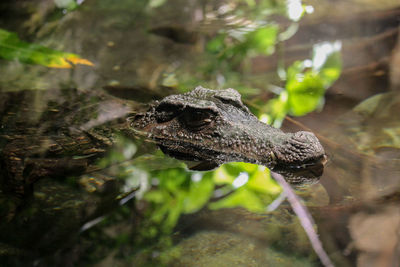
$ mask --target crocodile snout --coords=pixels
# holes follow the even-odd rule
[[[295,133],[282,144],[278,146],[274,147],[273,151],[275,155],[276,159],[276,168],[283,168],[287,167],[292,168],[299,168],[306,167],[311,165],[320,164],[325,164],[327,160],[326,157],[325,152],[319,140],[313,133],[305,131],[300,131]]]

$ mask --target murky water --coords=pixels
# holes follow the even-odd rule
[[[189,91],[198,85],[216,89],[235,87],[242,95],[243,102],[262,120],[271,120],[285,131],[309,130],[316,133],[329,157],[320,182],[298,188],[296,192],[308,207],[323,246],[335,266],[398,266],[400,262],[400,211],[399,207],[400,149],[400,66],[399,29],[400,5],[394,1],[321,1],[305,3],[304,16],[300,18],[298,1],[278,4],[273,1],[106,1],[48,1],[38,0],[1,4],[0,28],[17,34],[21,40],[76,54],[95,63],[94,67],[80,65],[70,69],[59,69],[21,63],[22,59],[17,56],[12,60],[1,59],[0,91],[9,93],[0,100],[1,121],[0,260],[4,266],[82,266],[322,266],[299,220],[286,200],[270,213],[266,209],[282,192],[264,167],[242,163],[225,165],[213,172],[189,172],[184,163],[164,155],[155,144],[131,135],[124,130],[125,118],[147,108],[144,104],[170,94]],[[299,80],[311,79],[305,86],[290,90],[290,68],[297,59],[305,67],[296,74]],[[280,115],[295,114],[282,122]],[[341,60],[330,55],[341,52]],[[271,98],[281,99],[268,106]],[[316,71],[310,77],[307,70]]]

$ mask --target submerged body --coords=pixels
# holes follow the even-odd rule
[[[41,177],[57,177],[82,174],[93,170],[93,163],[106,152],[108,147],[114,145],[116,133],[127,133],[131,136],[143,136],[154,141],[165,153],[178,159],[193,162],[192,170],[210,170],[226,162],[240,161],[264,165],[276,171],[287,173],[300,173],[301,179],[295,178],[291,182],[300,182],[305,179],[317,179],[322,173],[325,152],[315,135],[309,132],[285,133],[259,121],[241,101],[239,93],[233,89],[215,90],[199,87],[188,93],[168,96],[160,101],[155,101],[146,112],[138,113],[126,122],[126,118],[133,112],[135,107],[132,103],[104,94],[84,93],[74,90],[37,93],[31,91],[27,94],[19,93],[3,98],[0,108],[2,114],[0,134],[0,159],[1,173],[0,186],[3,191],[13,191],[22,194]],[[28,102],[40,97],[41,105],[35,106]],[[309,168],[313,169],[311,175],[304,174]],[[21,98],[22,102],[12,103]]]

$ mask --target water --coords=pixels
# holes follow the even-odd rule
[[[69,11],[60,1],[38,1],[34,4],[24,2],[0,4],[6,15],[0,19],[0,28],[17,33],[22,40],[77,54],[94,63],[94,67],[80,65],[72,69],[57,69],[25,64],[15,59],[11,61],[1,60],[0,91],[34,90],[26,100],[30,109],[24,109],[16,97],[0,101],[1,109],[14,100],[12,113],[2,113],[2,121],[13,113],[29,123],[3,123],[0,134],[2,151],[18,134],[30,132],[30,145],[51,148],[52,140],[64,147],[73,146],[77,136],[73,134],[67,143],[54,138],[65,130],[78,135],[73,129],[86,124],[85,131],[100,127],[104,135],[111,138],[109,130],[101,128],[106,121],[143,109],[143,104],[170,94],[188,91],[199,85],[211,88],[235,88],[242,94],[242,98],[257,116],[282,127],[284,131],[311,130],[321,140],[328,156],[328,162],[319,183],[297,188],[297,193],[308,207],[325,250],[336,266],[399,266],[399,164],[400,155],[398,59],[398,24],[400,13],[397,1],[372,2],[346,1],[307,3],[309,14],[298,20],[295,9],[289,19],[279,12],[288,7],[261,0],[256,7],[252,3],[188,1],[85,1]],[[272,212],[266,212],[267,207],[282,191],[263,167],[246,164],[230,164],[211,172],[189,172],[183,163],[165,156],[152,142],[113,135],[119,141],[110,151],[106,139],[99,139],[95,132],[90,135],[105,152],[85,147],[87,136],[82,137],[80,149],[71,148],[72,165],[60,164],[57,173],[35,175],[35,167],[24,173],[33,173],[21,192],[18,181],[2,181],[0,204],[0,252],[2,265],[71,266],[91,265],[164,266],[322,266],[290,205],[286,201]],[[303,61],[305,68],[295,76],[301,81],[307,69],[322,68],[307,86],[292,85],[300,91],[289,91],[284,79],[291,79],[286,69],[296,60]],[[30,154],[31,166],[46,166],[43,162],[55,163],[58,149],[52,154]],[[70,93],[47,93],[70,88],[87,89],[92,97],[69,98]],[[48,103],[63,105],[41,118],[53,118],[56,124],[38,120]],[[307,108],[316,111],[282,121],[287,103],[292,106],[291,112],[299,115]],[[98,94],[104,86],[108,93],[128,101],[102,99]],[[340,50],[342,62],[332,56],[328,64],[323,64],[334,49]],[[321,56],[312,58],[313,45],[318,45]],[[10,148],[23,151],[27,144],[22,142]],[[267,102],[281,93],[273,109]],[[50,132],[52,138],[42,138],[44,132]],[[262,28],[250,37],[246,33]],[[1,177],[6,177],[3,161]],[[240,176],[248,179],[238,185]],[[287,41],[275,45],[279,39]]]

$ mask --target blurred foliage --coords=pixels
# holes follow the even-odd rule
[[[237,162],[223,165],[222,167],[215,171],[213,175],[214,181],[217,185],[225,185],[219,191],[220,195],[222,193],[224,197],[218,201],[210,203],[209,208],[216,209],[234,207],[243,207],[251,211],[258,212],[265,212],[267,206],[281,191],[280,187],[276,183],[271,177],[269,171],[265,167],[247,163]]]
[[[207,47],[208,52],[216,54],[219,60],[226,60],[230,59],[234,60],[234,63],[239,63],[247,56],[262,54],[269,55],[274,52],[278,30],[277,25],[273,24],[254,28],[256,29],[240,29],[221,34],[208,42]]]
[[[279,96],[269,101],[265,107],[267,112],[261,116],[266,117],[266,122],[272,124],[276,127],[280,127],[283,120],[287,114],[298,116],[302,116],[317,109],[321,109],[323,105],[325,91],[339,78],[341,71],[341,67],[340,43],[335,42],[333,43],[324,43],[314,45],[314,51],[312,60],[296,61],[289,67],[286,73],[287,78],[285,88],[280,92]]]
[[[236,77],[240,77],[241,73],[249,71],[249,60],[258,56],[267,56],[273,54],[281,44],[280,43],[294,35],[297,30],[297,21],[304,13],[305,8],[300,1],[290,1],[283,6],[272,6],[270,1],[262,1],[261,7],[257,5],[258,11],[252,11],[255,20],[231,29],[223,30],[207,43],[206,51],[215,57],[210,60],[208,71],[219,75],[224,74],[222,81],[226,81],[243,93],[248,93],[248,88],[240,81],[236,81]],[[323,107],[325,91],[339,78],[341,70],[340,43],[332,42],[313,45],[313,58],[295,62],[286,69],[278,69],[281,80],[285,84],[283,88],[276,86],[279,90],[277,97],[253,111],[266,122],[279,128],[286,115],[301,116]],[[267,16],[273,14],[285,15],[293,22],[285,29],[281,29],[280,25],[266,19],[260,20],[259,14]],[[261,9],[263,5],[267,7],[268,12]],[[291,11],[290,8],[297,8],[298,12]],[[247,7],[252,8],[251,0]],[[236,87],[235,83],[242,83]],[[244,87],[243,92],[240,88]]]
[[[149,218],[153,223],[158,224],[163,232],[168,233],[174,228],[180,215],[196,212],[202,208],[208,203],[210,199],[217,199],[208,204],[209,209],[216,209],[234,207],[243,207],[256,212],[264,212],[266,207],[281,191],[280,187],[272,180],[268,172],[264,167],[246,163],[230,163],[222,166],[215,171],[203,173],[199,172],[187,172],[180,168],[151,172],[150,175],[153,184],[157,184],[157,187],[147,192],[144,196],[144,200],[152,204],[152,208],[148,209]]]
[[[33,64],[37,64],[52,68],[72,68],[74,65],[79,64],[93,66],[93,63],[86,59],[80,58],[77,54],[67,53],[51,49],[37,44],[33,44],[21,41],[16,34],[2,29],[0,29],[0,58],[8,60],[17,60],[24,63]]]
[[[311,10],[310,6],[303,5],[300,0],[280,1],[268,0],[252,1],[235,0],[223,4],[217,9],[205,13],[205,24],[217,25],[217,32],[206,34],[205,53],[201,53],[196,63],[196,71],[189,74],[184,70],[179,75],[179,83],[178,88],[183,92],[198,85],[199,82],[212,88],[225,88],[232,87],[239,91],[244,97],[257,95],[267,88],[268,82],[275,82],[276,78],[268,72],[262,77],[252,74],[253,60],[260,56],[264,57],[272,55],[281,49],[282,42],[290,38],[297,32],[299,19],[305,14],[307,10]],[[220,27],[221,22],[224,26]],[[278,57],[282,56],[279,52]]]
[[[184,172],[180,169],[170,169],[159,172],[152,173],[153,179],[156,179],[158,184],[157,188],[148,192],[143,196],[145,200],[152,204],[152,208],[148,209],[149,218],[152,222],[160,226],[160,230],[164,233],[170,233],[179,218],[181,214],[191,213],[197,211],[207,203],[214,189],[214,185],[210,175],[200,176],[198,180],[193,178],[197,175],[188,172]]]

